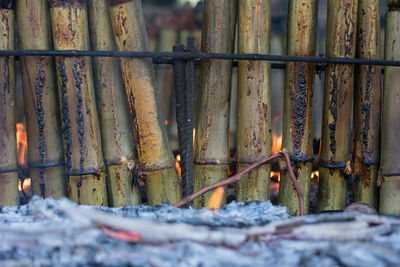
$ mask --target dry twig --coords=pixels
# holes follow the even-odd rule
[[[177,207],[181,207],[189,203],[196,198],[208,192],[221,186],[229,185],[237,182],[247,173],[261,165],[280,157],[284,157],[286,162],[287,168],[293,184],[298,196],[300,212],[300,216],[304,216],[304,204],[303,197],[300,186],[293,171],[290,161],[290,158],[287,150],[282,150],[268,157],[266,157],[254,163],[242,171],[226,179],[203,188],[192,194],[186,197],[172,206]]]

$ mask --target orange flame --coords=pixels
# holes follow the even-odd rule
[[[26,165],[27,161],[27,150],[28,146],[27,139],[27,133],[24,124],[20,123],[16,123],[16,134],[17,154],[17,158],[19,166],[22,166]],[[18,182],[18,188],[19,192],[22,192],[22,189],[26,192],[30,190],[31,184],[31,179],[29,178],[25,178],[23,184],[22,184],[20,179]]]
[[[179,176],[181,176],[181,169],[180,164],[181,158],[179,154],[176,156],[176,162],[175,166]]]
[[[16,133],[17,147],[17,151],[18,163],[20,166],[26,164],[27,146],[27,134],[24,125],[21,123],[17,123],[16,126]]]
[[[164,121],[165,125],[169,126],[167,125],[169,125],[169,121],[167,120]]]
[[[208,209],[214,210],[218,210],[220,208],[222,201],[222,199],[224,195],[224,186],[223,188],[222,186],[217,188],[210,198],[207,205]]]

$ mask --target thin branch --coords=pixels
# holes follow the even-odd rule
[[[282,150],[268,157],[266,157],[254,163],[245,169],[238,173],[222,181],[213,184],[203,188],[192,194],[186,197],[172,206],[177,207],[181,207],[189,203],[198,197],[208,192],[217,188],[217,187],[229,185],[238,182],[246,174],[252,170],[263,164],[271,161],[279,157],[284,157],[286,162],[287,167],[291,179],[298,196],[300,213],[300,217],[304,215],[304,204],[302,192],[299,184],[294,173],[290,162],[290,158],[287,150]]]

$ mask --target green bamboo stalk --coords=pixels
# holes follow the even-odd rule
[[[56,57],[56,64],[61,110],[64,145],[66,170],[68,182],[68,195],[75,202],[88,205],[107,205],[106,181],[99,126],[95,97],[92,71],[90,57]],[[85,0],[51,0],[50,5],[50,10],[53,33],[54,46],[55,50],[89,50],[87,8]]]
[[[271,154],[272,137],[271,134],[271,108],[270,67],[270,63],[262,61],[239,61],[239,67],[238,80],[239,84],[238,93],[237,128],[237,148],[236,148],[238,167],[238,171],[241,171],[256,161]],[[239,0],[238,5],[238,31],[239,53],[253,53],[270,54],[270,29],[271,25],[270,0]],[[269,199],[269,190],[270,174],[271,168],[270,164],[265,164],[245,175],[237,184],[236,192],[237,200],[242,202],[254,200]]]
[[[284,96],[283,133],[282,147],[288,150],[294,164],[294,171],[297,177],[303,195],[305,212],[307,215],[309,208],[309,199],[312,165],[313,150],[312,147],[312,100],[315,72],[315,64],[299,62],[287,63],[286,70],[286,76]],[[315,56],[316,50],[316,37],[318,1],[314,0],[289,0],[289,6],[287,44],[287,55],[300,56]],[[288,208],[288,212],[294,215],[299,215],[298,196],[292,184],[289,173],[284,169],[281,174],[279,193],[279,202]]]
[[[66,195],[63,160],[63,147],[61,134],[57,91],[54,72],[54,59],[50,57],[40,56],[36,57],[21,57],[25,110],[25,114],[27,122],[28,145],[28,159],[31,170],[32,192],[43,197],[52,197],[56,199],[60,199]],[[52,46],[50,16],[47,0],[29,1],[17,0],[16,4],[19,44],[19,48],[23,50],[52,50]]]
[[[353,168],[352,166],[354,180],[353,184],[354,190],[354,201],[366,203],[378,209],[378,197],[377,178],[379,165],[380,135],[380,115],[381,87],[381,67],[373,66],[361,65],[357,67],[354,97],[354,134],[353,139],[354,141],[352,159]],[[379,59],[380,40],[379,37],[380,25],[379,0],[359,0],[358,7],[357,53],[357,58],[372,59]]]
[[[6,56],[0,58],[0,88],[2,88],[2,92],[0,95],[0,143],[1,147],[0,154],[0,206],[12,206],[19,205],[18,190],[18,179],[16,145],[16,131],[15,108],[15,61],[14,57]],[[15,45],[14,36],[14,18],[13,1],[10,0],[6,1],[0,1],[0,50],[13,50]]]
[[[154,70],[150,59],[128,58],[121,58],[120,61],[122,73],[135,133],[139,160],[139,168],[146,176],[146,190],[149,204],[154,205],[163,203],[170,204],[175,203],[181,199],[181,192],[180,185],[175,167],[175,160],[169,146],[168,139],[157,90],[156,89],[154,77]],[[145,31],[142,5],[140,0],[112,0],[110,12],[117,51],[148,51],[149,49],[147,36]]]
[[[325,73],[325,87],[320,160],[318,196],[318,201],[317,208],[319,211],[328,210],[339,210],[344,209],[346,201],[346,177],[343,170],[349,159],[350,145],[350,133],[352,105],[353,83],[354,77],[353,73],[354,65],[348,65],[328,64]],[[339,57],[354,58],[355,54],[356,37],[355,33],[357,22],[357,0],[328,0],[328,8],[326,50],[327,56],[334,57]]]
[[[199,109],[197,118],[194,154],[194,192],[206,186],[224,179],[228,176],[229,150],[229,102],[231,87],[232,61],[228,60],[209,60],[202,61],[200,78],[201,82],[201,102],[198,106]],[[201,48],[202,52],[228,53],[232,53],[234,48],[234,43],[237,1],[229,0],[206,0],[204,3],[204,16],[203,21],[202,44]],[[204,207],[207,203],[210,196],[213,192],[209,192],[193,201],[196,207]]]
[[[117,58],[105,58],[96,57],[94,61],[97,103],[99,114],[104,158],[107,170],[107,181],[109,205],[114,207],[121,206],[140,205],[140,195],[137,187],[133,183],[133,174],[128,165],[129,161],[134,164],[134,142],[132,132],[132,126],[130,121],[128,104],[123,86],[119,63]],[[110,4],[108,0],[91,0],[89,3],[89,13],[92,50],[111,51],[115,50],[115,46],[109,10]]]
[[[382,107],[381,144],[381,163],[379,173],[380,196],[379,211],[384,214],[400,215],[400,163],[399,159],[400,145],[400,126],[399,119],[400,97],[399,93],[400,85],[400,69],[397,67],[385,67],[384,74],[384,83]],[[389,9],[386,15],[385,44],[385,60],[400,60],[400,0],[392,0],[387,2]]]

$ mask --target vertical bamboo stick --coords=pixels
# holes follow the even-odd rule
[[[313,151],[312,146],[312,100],[315,72],[314,73],[315,65],[311,63],[293,62],[287,63],[286,74],[284,102],[283,125],[283,134],[282,147],[289,151],[294,165],[294,171],[297,177],[301,190],[303,194],[305,213],[308,213]],[[289,0],[289,7],[288,25],[287,42],[287,55],[302,56],[315,56],[318,1],[314,0]],[[281,178],[279,192],[279,202],[288,208],[289,213],[299,215],[298,196],[293,186],[288,172],[285,170],[281,172]]]
[[[18,175],[17,166],[16,143],[16,131],[15,108],[15,57],[5,56],[0,58],[0,86],[1,90],[0,97],[0,144],[1,148],[0,153],[0,206],[14,206],[19,204],[18,193]],[[13,0],[4,0],[0,2],[0,50],[14,50],[14,13]]]
[[[237,124],[240,126],[237,129],[237,152],[238,172],[244,169],[252,163],[262,158],[271,154],[271,147],[272,141],[271,130],[270,63],[263,61],[239,61],[239,76]],[[239,53],[253,53],[270,54],[270,29],[271,25],[270,0],[239,0],[238,9],[238,33]],[[271,168],[269,164],[265,164],[245,175],[237,184],[237,199],[242,202],[254,200],[269,199],[269,185]]]
[[[325,87],[323,116],[322,135],[320,157],[320,177],[318,191],[318,201],[317,208],[319,211],[328,210],[339,210],[345,208],[346,196],[346,177],[343,171],[349,159],[350,145],[350,134],[352,105],[353,83],[354,78],[353,74],[354,66],[350,65],[328,64],[325,73]],[[326,51],[327,56],[338,57],[354,58],[356,41],[355,28],[357,24],[357,0],[328,0],[328,9]]]
[[[139,169],[146,174],[146,189],[149,202],[152,205],[163,203],[171,204],[177,202],[181,197],[181,192],[180,185],[175,167],[175,160],[168,144],[168,140],[160,103],[154,80],[154,72],[151,59],[128,58],[121,58],[120,60],[122,73],[135,132],[140,166]],[[148,41],[144,26],[144,21],[141,0],[112,0],[110,11],[117,51],[148,51]]]
[[[94,59],[96,91],[100,122],[104,158],[107,170],[107,181],[109,205],[114,207],[126,205],[132,206],[140,204],[140,197],[138,189],[133,183],[133,177],[132,168],[135,163],[134,159],[132,126],[130,122],[129,110],[125,92],[123,86],[118,59],[114,58],[102,58],[98,57]],[[93,50],[113,51],[115,48],[109,10],[110,4],[108,0],[91,0],[89,3],[89,11],[91,42]]]
[[[385,214],[400,215],[400,163],[399,159],[400,145],[400,123],[399,119],[400,97],[399,93],[400,87],[400,67],[385,67],[384,74],[384,84],[382,108],[381,145],[381,161],[379,179],[378,183],[381,187],[380,196],[379,211]],[[387,2],[389,9],[386,15],[385,44],[385,60],[400,60],[400,0],[392,0]]]
[[[357,66],[354,99],[354,141],[352,158],[354,183],[354,202],[364,202],[378,209],[378,196],[377,179],[379,164],[380,136],[380,115],[381,87],[381,67],[377,66],[361,65]],[[379,0],[359,0],[358,9],[357,50],[357,58],[374,59],[379,59],[379,37],[380,25]]]
[[[229,102],[231,86],[232,61],[228,60],[206,60],[202,61],[200,78],[201,82],[201,102],[198,106],[200,109],[197,117],[194,156],[194,191],[228,177],[229,149]],[[237,2],[232,0],[206,0],[204,3],[204,16],[203,21],[202,44],[201,48],[202,52],[233,53],[235,32],[236,12]],[[194,203],[196,207],[204,207],[213,191],[196,199]]]
[[[54,59],[50,57],[39,56],[37,57],[22,57],[22,73],[24,88],[25,115],[27,120],[28,145],[28,158],[32,183],[32,189],[33,193],[44,197],[62,198],[66,193],[63,160],[63,147],[60,126],[59,111],[54,71]],[[19,48],[24,50],[28,49],[37,50],[52,50],[52,45],[49,8],[47,0],[30,1],[18,0],[16,4],[19,44]]]
[[[73,201],[88,205],[107,205],[107,201],[104,166],[96,106],[90,57],[56,57],[56,65],[61,109],[66,169],[68,181],[68,194]],[[57,50],[89,50],[87,9],[86,0],[70,0],[66,1],[56,0],[50,0],[50,10],[53,33],[54,47]]]

